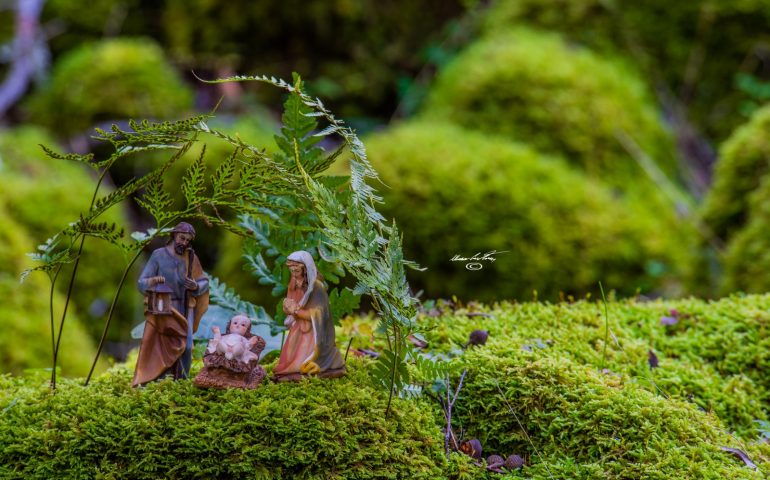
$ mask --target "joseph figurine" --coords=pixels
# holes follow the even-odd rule
[[[181,222],[171,232],[171,238],[167,245],[154,251],[142,272],[138,281],[139,290],[145,294],[145,326],[132,385],[137,386],[171,374],[175,379],[188,378],[192,357],[193,334],[197,329],[201,318],[207,309],[209,301],[209,283],[198,259],[190,245],[195,236],[195,230],[189,223]],[[155,314],[147,303],[148,293],[159,283],[163,283],[171,289],[171,313],[167,315]]]

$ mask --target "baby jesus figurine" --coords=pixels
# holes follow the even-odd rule
[[[204,356],[204,367],[194,379],[195,385],[202,388],[239,388],[252,389],[258,387],[266,375],[264,368],[258,364],[260,354],[265,346],[265,340],[261,337],[251,333],[251,321],[246,315],[240,314],[231,318],[224,336],[219,327],[212,327],[214,337],[210,340]]]
[[[230,333],[223,336],[219,327],[212,327],[212,331],[215,335],[209,342],[207,353],[220,353],[224,355],[227,360],[235,360],[247,363],[253,360],[258,360],[258,356],[250,350],[257,345],[258,337],[253,335],[247,339],[246,334],[250,331],[251,323],[250,319],[244,315],[236,315],[230,320],[228,329]]]

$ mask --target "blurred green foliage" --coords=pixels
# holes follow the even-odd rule
[[[385,184],[392,187],[383,191],[385,213],[396,218],[404,234],[404,245],[407,255],[431,267],[424,273],[415,272],[410,277],[415,286],[426,290],[428,298],[439,296],[489,300],[505,298],[531,298],[533,289],[546,298],[555,298],[561,293],[578,294],[595,289],[599,280],[625,294],[634,294],[637,290],[669,293],[678,291],[677,278],[685,277],[690,261],[690,246],[694,241],[692,228],[684,224],[669,231],[676,219],[663,212],[653,210],[645,203],[619,197],[600,182],[588,178],[559,159],[545,156],[523,145],[466,131],[459,127],[433,122],[410,122],[365,139],[371,159]],[[493,250],[502,251],[493,263],[485,263],[482,270],[466,271],[463,262],[450,262],[454,255],[469,256]]]
[[[760,186],[749,195],[748,219],[744,227],[733,234],[724,254],[724,270],[722,280],[722,292],[727,293],[735,291],[757,292],[765,292],[770,290],[770,238],[767,234],[770,230],[770,175],[765,174],[762,180]]]
[[[762,292],[770,289],[770,241],[767,234],[770,223],[770,141],[768,137],[770,130],[770,105],[757,110],[745,124],[736,129],[730,137],[721,145],[718,162],[715,167],[714,181],[701,210],[704,221],[727,246],[721,257],[723,269],[720,292],[727,293],[735,291]]]
[[[30,97],[27,104],[31,120],[35,123],[48,127],[59,136],[65,136],[82,133],[101,122],[133,118],[151,117],[155,119],[178,118],[192,105],[192,93],[166,59],[161,48],[151,40],[139,38],[119,38],[83,45],[65,53],[55,64],[51,77],[45,85]]]
[[[69,221],[76,221],[79,212],[87,210],[96,182],[88,170],[81,165],[47,157],[40,146],[55,147],[55,141],[41,129],[32,127],[0,131],[0,185],[0,206],[4,207],[14,226],[5,228],[21,228],[28,241],[21,252],[15,252],[24,259],[24,253],[33,251],[37,245],[57,232]],[[109,266],[121,265],[124,259],[120,250],[106,243],[86,242],[72,298],[76,315],[87,321],[85,327],[94,338],[100,334],[103,327],[104,312],[108,308],[122,272]],[[141,299],[135,289],[126,289],[121,296],[109,339],[126,338],[131,327],[141,315]],[[63,269],[57,287],[61,293],[66,293],[70,270]],[[115,212],[105,216],[109,221],[127,225],[125,214]],[[42,323],[49,324],[45,319],[39,319]],[[33,277],[44,275],[36,272]]]
[[[735,86],[736,75],[740,73],[758,75],[759,80],[768,80],[765,66],[766,44],[770,37],[767,25],[770,20],[770,4],[763,0],[701,0],[678,2],[659,0],[636,1],[632,0],[498,0],[487,10],[485,25],[486,30],[508,29],[512,24],[525,24],[565,33],[570,39],[604,52],[624,55],[642,68],[650,84],[665,91],[663,97],[668,103],[676,97],[696,126],[717,140],[724,138],[743,120],[740,106],[750,95]]]
[[[728,139],[721,145],[718,162],[715,167],[713,184],[704,202],[702,213],[703,219],[720,238],[728,241],[744,227],[749,219],[751,194],[764,182],[770,169],[770,106],[766,106],[755,113],[748,122],[736,129]]]
[[[465,50],[439,74],[428,101],[426,116],[431,119],[448,119],[465,127],[529,143],[544,152],[560,155],[585,169],[589,174],[625,188],[632,188],[644,182],[630,182],[630,178],[644,177],[645,173],[619,140],[619,135],[628,135],[670,177],[676,177],[677,169],[671,138],[665,130],[646,86],[633,69],[623,62],[597,55],[589,50],[568,44],[556,34],[515,28],[480,39]]]
[[[461,2],[440,0],[383,2],[375,0],[291,0],[280,2],[268,0],[237,0],[226,2],[214,2],[207,0],[168,0],[162,10],[163,41],[174,59],[197,69],[236,71],[243,74],[264,74],[288,77],[295,70],[308,80],[309,91],[324,98],[340,116],[347,119],[375,114],[388,118],[396,101],[396,83],[402,77],[412,77],[424,65],[426,44],[439,41],[438,35],[446,21],[462,12]]]
[[[3,293],[3,300],[0,304],[0,364],[3,372],[22,373],[25,369],[50,367],[52,355],[49,306],[50,285],[43,276],[31,276],[23,284],[19,284],[19,275],[30,263],[24,255],[32,249],[33,242],[22,225],[16,223],[8,213],[6,206],[0,200],[0,289]],[[65,375],[84,375],[88,371],[95,352],[93,344],[76,315],[71,315],[66,334],[62,337],[60,366]],[[58,291],[54,297],[55,308],[59,311],[63,305],[62,296]]]

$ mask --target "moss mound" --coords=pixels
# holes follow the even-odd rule
[[[443,454],[440,414],[435,405],[421,400],[395,400],[393,418],[383,419],[386,398],[368,377],[369,361],[350,359],[350,375],[334,381],[312,380],[299,385],[267,384],[252,392],[196,390],[189,382],[160,382],[138,390],[130,388],[131,372],[119,366],[86,388],[68,379],[53,396],[42,378],[31,375],[22,378],[0,377],[0,477],[143,478],[229,478],[241,475],[260,478],[526,478],[615,479],[648,478],[761,479],[770,474],[770,445],[754,442],[753,419],[766,419],[768,382],[762,368],[768,361],[766,327],[770,322],[770,296],[747,296],[708,302],[690,299],[671,302],[610,302],[608,337],[599,302],[468,305],[438,317],[424,316],[419,319],[432,350],[445,352],[456,348],[474,328],[488,329],[491,337],[485,346],[470,348],[453,360],[454,384],[461,369],[469,370],[454,412],[456,429],[461,424],[467,438],[480,438],[486,455],[518,453],[527,459],[526,467],[505,477],[486,473],[465,457],[454,454],[448,463]],[[760,467],[755,472],[720,447],[740,448]],[[646,359],[651,348],[660,357],[660,365],[650,372]],[[662,315],[674,315],[678,322],[666,327],[659,322]]]
[[[755,113],[748,122],[740,127],[722,144],[719,154],[719,160],[715,167],[713,184],[704,203],[702,214],[705,221],[719,237],[725,240],[729,239],[745,226],[749,218],[750,202],[750,194],[758,188],[770,170],[770,141],[768,137],[770,130],[770,106],[766,106]]]
[[[430,414],[417,403],[396,399],[391,418],[383,418],[387,397],[371,386],[367,373],[358,362],[349,362],[352,370],[344,379],[332,381],[316,380],[297,385],[267,384],[254,391],[218,391],[197,389],[189,382],[161,382],[136,391],[130,387],[130,371],[117,371],[86,388],[74,383],[64,384],[52,396],[46,386],[7,378],[0,379],[0,408],[4,411],[0,424],[0,470],[0,476],[92,478],[232,478],[243,476],[250,478],[443,478],[443,442]]]
[[[735,440],[712,418],[705,415],[692,405],[663,398],[632,384],[626,384],[564,358],[548,358],[537,352],[528,352],[497,339],[486,350],[476,349],[467,354],[465,360],[473,369],[464,388],[464,404],[457,408],[458,419],[469,429],[468,434],[483,433],[486,437],[480,440],[493,451],[508,454],[512,452],[529,452],[531,465],[522,472],[524,478],[622,478],[670,479],[675,478],[764,478],[765,473],[754,472],[720,450],[721,445],[738,447]],[[766,454],[770,449],[741,445],[751,456]],[[519,424],[525,425],[526,435]]]
[[[160,47],[148,39],[130,39],[122,38],[84,45],[65,54],[55,65],[50,81],[30,98],[28,108],[34,122],[49,127],[62,135],[70,135],[84,132],[99,122],[141,117],[164,118],[175,117],[192,105],[192,94],[166,60]]]
[[[680,226],[663,236],[658,233],[676,223],[663,212],[651,212],[646,204],[616,197],[609,189],[575,171],[558,159],[546,157],[522,146],[436,122],[419,122],[402,125],[366,139],[368,152],[382,179],[392,189],[384,189],[384,213],[396,219],[404,234],[404,244],[407,255],[429,268],[428,272],[411,274],[414,285],[426,290],[428,297],[457,295],[465,299],[530,298],[534,289],[544,298],[557,298],[560,292],[568,294],[590,292],[600,281],[633,295],[637,289],[677,292],[678,282],[688,265],[689,228]],[[456,255],[469,256],[493,250],[501,252],[494,263],[486,263],[482,270],[466,271],[465,262],[450,261]]]
[[[757,293],[769,291],[770,287],[770,240],[767,235],[770,224],[770,175],[765,174],[758,189],[749,195],[748,220],[744,228],[733,234],[723,259],[724,272],[722,279],[722,291],[727,292],[741,291]]]
[[[735,126],[745,121],[742,114],[755,99],[735,87],[736,74],[750,74],[766,81],[767,77],[760,62],[746,62],[745,58],[754,58],[756,42],[767,41],[770,36],[766,28],[770,15],[766,2],[753,0],[738,2],[726,0],[701,0],[671,3],[664,0],[649,0],[642,2],[631,0],[608,1],[600,0],[501,0],[493,3],[484,15],[487,31],[507,30],[514,24],[526,24],[561,32],[569,39],[605,52],[625,55],[645,71],[651,84],[665,83],[671,92],[678,92],[688,105],[690,120],[717,139],[725,138]]]
[[[443,352],[465,342],[473,329],[484,329],[490,331],[491,348],[464,357],[464,362],[471,372],[481,370],[491,375],[495,372],[500,382],[508,381],[510,376],[498,367],[487,366],[488,362],[514,361],[510,368],[525,369],[527,362],[558,360],[556,364],[546,367],[564,370],[589,366],[596,370],[607,368],[606,375],[589,375],[588,383],[595,383],[597,377],[607,377],[601,382],[623,384],[626,388],[641,389],[679,403],[688,403],[717,417],[731,431],[735,431],[748,439],[756,436],[756,420],[767,420],[770,409],[770,382],[764,372],[770,361],[770,339],[767,334],[770,317],[770,295],[736,296],[713,302],[691,299],[672,301],[637,302],[633,300],[608,303],[609,321],[607,326],[603,304],[586,301],[553,305],[536,303],[506,304],[480,309],[489,317],[469,317],[465,309],[450,317],[427,320],[425,337],[433,348]],[[650,369],[649,351],[654,351],[660,366]],[[661,323],[663,317],[673,318],[676,323],[668,326]],[[488,438],[501,438],[489,433]]]
[[[88,210],[96,180],[85,166],[72,162],[51,159],[43,153],[40,144],[56,150],[56,143],[41,128],[25,127],[0,133],[0,157],[2,161],[0,172],[0,203],[12,219],[28,233],[28,245],[17,254],[22,258],[62,228],[66,221],[75,221],[80,213]],[[122,274],[122,268],[126,263],[120,250],[106,243],[91,240],[86,242],[73,293],[75,312],[88,321],[86,326],[93,337],[101,336],[104,318]],[[115,320],[111,327],[110,340],[127,339],[131,327],[141,316],[141,297],[130,285],[122,291]],[[115,222],[119,225],[129,225],[123,211],[116,210],[104,216],[103,221]],[[65,267],[60,275],[58,285],[65,294],[70,270]],[[107,189],[102,185],[102,195]],[[36,272],[33,276],[44,275]]]
[[[588,50],[570,45],[557,35],[524,29],[516,29],[502,32],[479,40],[462,53],[440,73],[431,92],[425,114],[430,117],[448,119],[466,127],[500,135],[532,144],[544,152],[560,155],[594,175],[608,179],[623,187],[631,177],[645,178],[646,174],[619,141],[618,136],[624,134],[630,137],[670,176],[677,174],[671,139],[664,129],[646,86],[632,69],[620,62],[599,56]]]

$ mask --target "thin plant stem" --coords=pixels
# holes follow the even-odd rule
[[[396,387],[395,387],[397,371],[397,363],[400,358],[400,332],[398,326],[393,325],[394,331],[394,355],[391,374],[391,378],[388,401],[385,414],[387,416],[389,413],[391,406],[394,391]]]
[[[601,282],[599,282],[600,291],[601,293],[604,306],[605,314],[605,329],[604,346],[603,350],[601,366],[600,370],[604,370],[605,363],[608,340],[609,330],[609,323],[608,306],[604,290]]]
[[[102,350],[114,312],[116,306],[121,292],[129,272],[132,267],[141,254],[143,249],[139,249],[133,258],[124,270],[124,271],[112,301],[106,322],[98,346],[91,368],[85,381],[84,385],[87,386],[89,383]]]
[[[50,325],[51,331],[52,353],[52,361],[54,365],[54,370],[51,381],[51,388],[55,390],[55,384],[56,380],[55,371],[56,345],[55,318],[54,320],[54,302],[55,286],[59,273],[61,270],[61,265],[56,269],[56,273],[51,278],[51,286],[49,294],[49,303]]]
[[[82,254],[86,235],[82,233],[81,241],[79,246],[78,253],[75,259],[68,287],[56,342],[54,349],[51,387],[55,390],[55,385],[56,367],[63,329],[66,318],[69,302],[70,302],[75,281],[79,264]],[[89,210],[93,209],[98,192],[109,167],[102,171],[96,184],[90,205]]]
[[[550,471],[547,464],[538,450],[531,439],[531,438],[516,414],[505,395],[499,384],[498,380],[495,378],[494,380],[497,388],[503,400],[506,404],[510,412],[513,416],[519,426],[526,437],[529,443],[539,458],[548,473],[550,478],[554,478]]]
[[[444,438],[445,454],[448,460],[450,456],[449,447],[449,440],[451,433],[452,409],[453,403],[451,399],[451,389],[449,376],[448,373],[445,379],[446,393],[446,402],[447,406],[446,413],[446,421],[447,423]]]
[[[349,352],[352,345],[353,339],[353,337],[351,337],[348,343],[345,355],[344,361],[346,362],[348,357]]]

